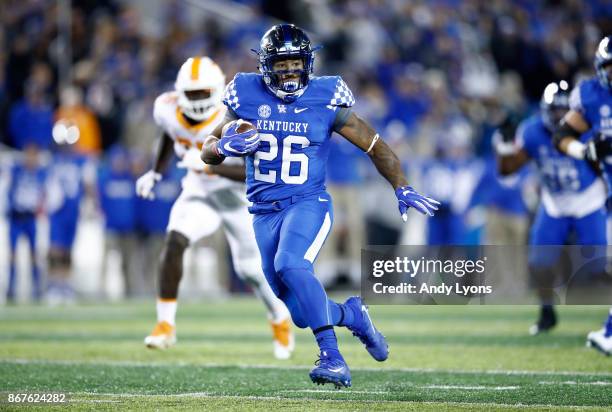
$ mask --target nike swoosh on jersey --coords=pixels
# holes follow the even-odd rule
[[[297,114],[302,112],[308,109],[309,108],[305,108],[297,109],[299,108],[294,108],[294,113],[296,113]]]
[[[318,200],[321,202],[328,202],[329,200],[324,198],[318,197]]]

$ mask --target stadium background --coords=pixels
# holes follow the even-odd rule
[[[355,110],[371,122],[398,153],[414,185],[445,203],[442,212],[427,222],[414,214],[406,226],[398,219],[394,196],[361,151],[335,137],[328,164],[328,183],[335,200],[336,224],[319,262],[318,273],[328,286],[357,286],[359,245],[409,243],[451,244],[506,243],[525,242],[530,212],[537,202],[537,181],[529,171],[514,181],[500,181],[495,175],[490,140],[495,127],[507,116],[522,118],[537,110],[539,98],[546,83],[566,79],[573,85],[579,77],[592,74],[592,57],[598,40],[612,29],[612,5],[610,1],[413,1],[202,1],[82,1],[6,0],[0,9],[0,118],[2,211],[8,210],[7,193],[10,165],[20,158],[22,150],[32,142],[42,149],[41,163],[52,171],[58,151],[74,150],[89,160],[81,172],[88,188],[80,196],[81,213],[73,254],[73,286],[82,297],[109,296],[119,298],[125,292],[120,272],[129,272],[139,285],[129,295],[152,296],[157,261],[170,206],[180,190],[181,170],[170,169],[154,203],[137,199],[133,190],[120,190],[102,201],[107,185],[122,183],[124,189],[150,166],[158,134],[152,118],[152,104],[157,95],[172,88],[177,70],[189,55],[207,54],[218,62],[230,80],[237,71],[256,71],[256,61],[249,49],[257,47],[262,32],[278,21],[293,22],[307,29],[315,43],[325,46],[317,56],[316,74],[341,74],[357,96]],[[245,290],[230,273],[224,240],[214,237],[188,255],[187,289],[195,296]],[[58,206],[49,201],[40,206],[37,257],[44,269],[50,223],[48,217]],[[52,138],[53,123],[61,119],[71,121],[80,128],[80,138],[76,145],[59,147]],[[18,254],[20,299],[28,299],[28,255],[23,240]],[[7,222],[1,224],[0,273],[8,273]],[[510,234],[494,230],[496,222],[510,222],[519,229]],[[56,199],[61,188],[50,185],[46,199]],[[6,276],[1,276],[0,285],[6,287]]]
[[[223,236],[219,233],[189,253],[177,318],[179,345],[168,351],[147,351],[142,340],[155,323],[154,294],[155,267],[170,205],[177,194],[182,171],[173,167],[157,190],[158,202],[139,201],[133,192],[135,179],[150,166],[158,133],[152,118],[153,98],[172,87],[178,66],[190,55],[207,53],[220,63],[229,81],[236,71],[256,71],[255,58],[249,51],[268,27],[279,21],[295,22],[307,29],[315,43],[325,46],[317,58],[317,74],[341,74],[357,96],[356,111],[371,121],[399,154],[415,187],[445,202],[437,218],[425,220],[411,212],[408,224],[401,223],[394,194],[357,149],[335,137],[329,165],[329,186],[335,201],[336,218],[333,237],[327,242],[316,273],[344,299],[357,282],[359,244],[525,243],[531,212],[537,203],[537,180],[531,171],[501,182],[495,175],[490,141],[493,130],[504,118],[521,119],[537,110],[540,94],[547,82],[564,79],[574,84],[579,77],[592,74],[592,58],[597,40],[612,32],[612,2],[608,0],[578,1],[416,1],[388,0],[353,1],[75,0],[1,0],[0,5],[0,374],[0,410],[27,407],[6,404],[8,393],[67,393],[71,409],[190,410],[459,410],[608,410],[612,402],[610,360],[584,346],[586,333],[601,326],[607,306],[559,306],[560,323],[552,333],[533,337],[526,332],[537,310],[532,306],[373,306],[370,312],[390,343],[391,355],[385,363],[373,363],[359,342],[343,329],[336,330],[342,350],[352,370],[353,388],[340,391],[313,386],[308,377],[316,350],[310,330],[296,330],[296,349],[290,361],[274,360],[264,307],[252,296],[234,293],[247,291],[230,272]],[[30,264],[25,239],[19,244],[17,305],[4,304],[8,273],[9,180],[12,166],[32,157],[23,150],[33,142],[43,149],[39,165],[51,174],[72,149],[81,172],[67,174],[89,185],[71,201],[80,207],[70,283],[76,293],[47,301],[71,305],[31,304]],[[36,257],[45,271],[53,214],[66,196],[66,186],[44,185],[46,200],[37,211],[39,232]],[[53,123],[62,118],[79,125],[81,139],[74,145],[56,145],[52,137]],[[126,269],[140,281],[126,301],[121,252],[128,256]],[[101,276],[107,248],[106,279]]]

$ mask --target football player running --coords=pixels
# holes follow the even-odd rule
[[[602,39],[597,48],[594,61],[596,76],[583,81],[573,89],[570,99],[570,110],[564,118],[558,131],[555,135],[555,142],[559,150],[574,158],[588,161],[598,164],[609,174],[609,169],[606,158],[612,155],[612,36],[608,35]],[[603,328],[597,331],[590,332],[587,337],[587,345],[595,348],[608,355],[612,355],[612,311],[608,317]],[[589,131],[593,132],[594,137],[586,143],[580,142],[580,136]]]
[[[137,180],[136,189],[139,196],[150,199],[154,198],[154,188],[174,151],[181,160],[177,166],[187,168],[187,173],[182,182],[182,191],[172,208],[167,229],[167,235],[161,257],[157,306],[157,323],[151,334],[144,339],[148,348],[166,348],[176,343],[175,317],[177,308],[178,287],[183,273],[183,253],[188,246],[213,233],[222,225],[230,247],[235,270],[240,277],[252,286],[267,308],[273,332],[275,356],[280,359],[289,358],[294,346],[294,338],[290,328],[290,317],[286,306],[274,295],[264,276],[252,226],[252,218],[247,209],[244,183],[244,165],[241,159],[218,166],[207,166],[200,159],[200,149],[205,138],[226,117],[226,107],[221,103],[225,82],[225,76],[217,64],[207,57],[191,57],[183,64],[178,73],[174,91],[161,94],[154,103],[154,120],[163,131],[153,168]]]
[[[593,165],[582,160],[574,159],[556,150],[553,136],[561,120],[570,108],[570,95],[567,81],[547,85],[541,99],[539,113],[525,120],[518,126],[516,134],[496,132],[494,136],[494,144],[498,157],[499,172],[503,175],[513,174],[533,159],[541,176],[541,202],[530,233],[529,245],[565,245],[572,230],[576,236],[576,243],[584,245],[606,245],[606,213],[605,209],[606,193],[605,183],[598,175]],[[559,255],[554,248],[536,248],[530,250],[529,263],[531,273],[535,280],[542,305],[539,319],[529,330],[533,336],[550,330],[558,323],[553,304],[553,281],[552,270],[557,262]]]
[[[311,380],[316,383],[331,383],[339,387],[351,385],[350,371],[338,348],[334,326],[346,326],[364,345],[374,360],[383,361],[389,356],[386,339],[375,327],[360,297],[352,297],[342,304],[329,300],[321,284],[314,275],[313,264],[331,228],[333,217],[331,199],[325,189],[325,168],[331,134],[335,131],[368,154],[378,170],[394,188],[402,217],[406,221],[408,208],[413,207],[423,214],[433,215],[439,202],[418,193],[408,185],[397,157],[373,129],[350,109],[355,101],[352,93],[340,76],[318,77],[312,76],[315,50],[305,32],[292,24],[280,24],[273,27],[262,36],[258,53],[260,74],[239,72],[226,88],[224,102],[228,109],[225,121],[216,128],[205,143],[201,158],[208,164],[220,164],[225,158],[245,157],[247,165],[247,195],[252,204],[249,209],[254,216],[253,223],[266,277],[276,295],[286,303],[295,324],[301,328],[311,328],[320,349],[319,357],[310,373]],[[238,133],[235,121],[223,132],[222,125],[236,119],[242,119],[253,123],[257,129]]]

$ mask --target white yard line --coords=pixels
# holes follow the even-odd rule
[[[417,388],[430,389],[443,389],[448,390],[446,389],[457,390],[455,389],[462,390],[488,390],[486,391],[492,390],[496,391],[511,390],[515,390],[520,388],[520,386],[473,386],[451,385],[429,385],[425,386],[417,386]]]
[[[426,389],[459,390],[491,390],[495,391],[512,390],[520,389],[520,386],[473,386],[451,385],[409,385],[416,389]],[[328,393],[333,394],[342,393],[342,391],[333,389],[328,390],[322,389],[299,389],[297,390],[284,390],[280,392],[289,393]],[[364,391],[348,389],[349,393],[368,394],[391,394],[394,392],[388,391]]]
[[[285,390],[279,391],[285,393],[319,393],[340,394],[344,393],[359,394],[389,394],[393,392],[387,391],[370,391],[364,390],[342,389],[341,390],[335,389],[331,389],[327,390],[323,389],[298,389],[294,390]]]
[[[584,382],[568,381],[558,382],[544,381],[540,381],[539,384],[544,385],[578,385],[599,386],[612,386],[612,382],[599,381],[591,382]]]
[[[217,395],[205,392],[191,392],[176,394],[155,394],[133,393],[113,393],[81,392],[74,392],[69,394],[72,396],[77,396],[79,395],[94,396],[124,398],[147,398],[154,397],[173,398],[171,397],[180,398],[190,397],[197,398],[237,398],[242,399],[265,400],[283,400],[287,399],[280,396],[267,396],[245,395]]]
[[[550,408],[556,410],[600,410],[604,408],[597,406],[563,405],[545,404],[515,404],[484,402],[464,402],[442,401],[411,401],[359,399],[357,400],[335,399],[307,398],[289,398],[278,396],[233,395],[217,395],[201,392],[174,394],[149,394],[115,393],[75,392],[69,396],[79,396],[77,395],[108,397],[123,398],[127,399],[134,398],[160,397],[167,398],[179,398],[184,397],[205,398],[259,400],[266,401],[273,400],[294,401],[317,401],[347,403],[345,402],[398,404],[427,405],[434,405],[467,406],[476,407],[484,409],[488,408],[501,407],[518,408],[527,410],[532,409]],[[361,392],[348,389],[330,391],[322,390],[320,392],[337,393],[343,393],[348,394]],[[96,401],[98,400],[78,399],[73,398],[70,402],[81,402]]]
[[[202,363],[174,362],[160,362],[100,360],[85,361],[63,360],[49,360],[14,358],[0,358],[0,362],[19,364],[29,364],[74,365],[100,365],[134,367],[198,367],[209,368],[232,367],[247,369],[309,370],[312,366],[310,365],[283,365],[246,364]],[[510,375],[518,375],[535,376],[539,375],[550,376],[585,376],[612,377],[612,372],[559,371],[502,370],[475,370],[420,368],[385,368],[363,367],[355,367],[350,370],[360,371],[383,372],[432,373],[467,374]]]

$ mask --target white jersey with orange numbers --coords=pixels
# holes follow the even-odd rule
[[[209,118],[193,125],[189,123],[180,110],[177,103],[178,97],[176,92],[166,92],[157,97],[154,104],[154,120],[174,142],[174,149],[177,156],[181,159],[189,149],[201,150],[203,143],[206,138],[224,118],[227,108],[221,103]],[[183,190],[204,196],[217,190],[236,187],[244,190],[244,184],[218,176],[210,175],[189,169],[182,182]],[[241,158],[228,158],[224,163],[228,164],[242,164]]]

